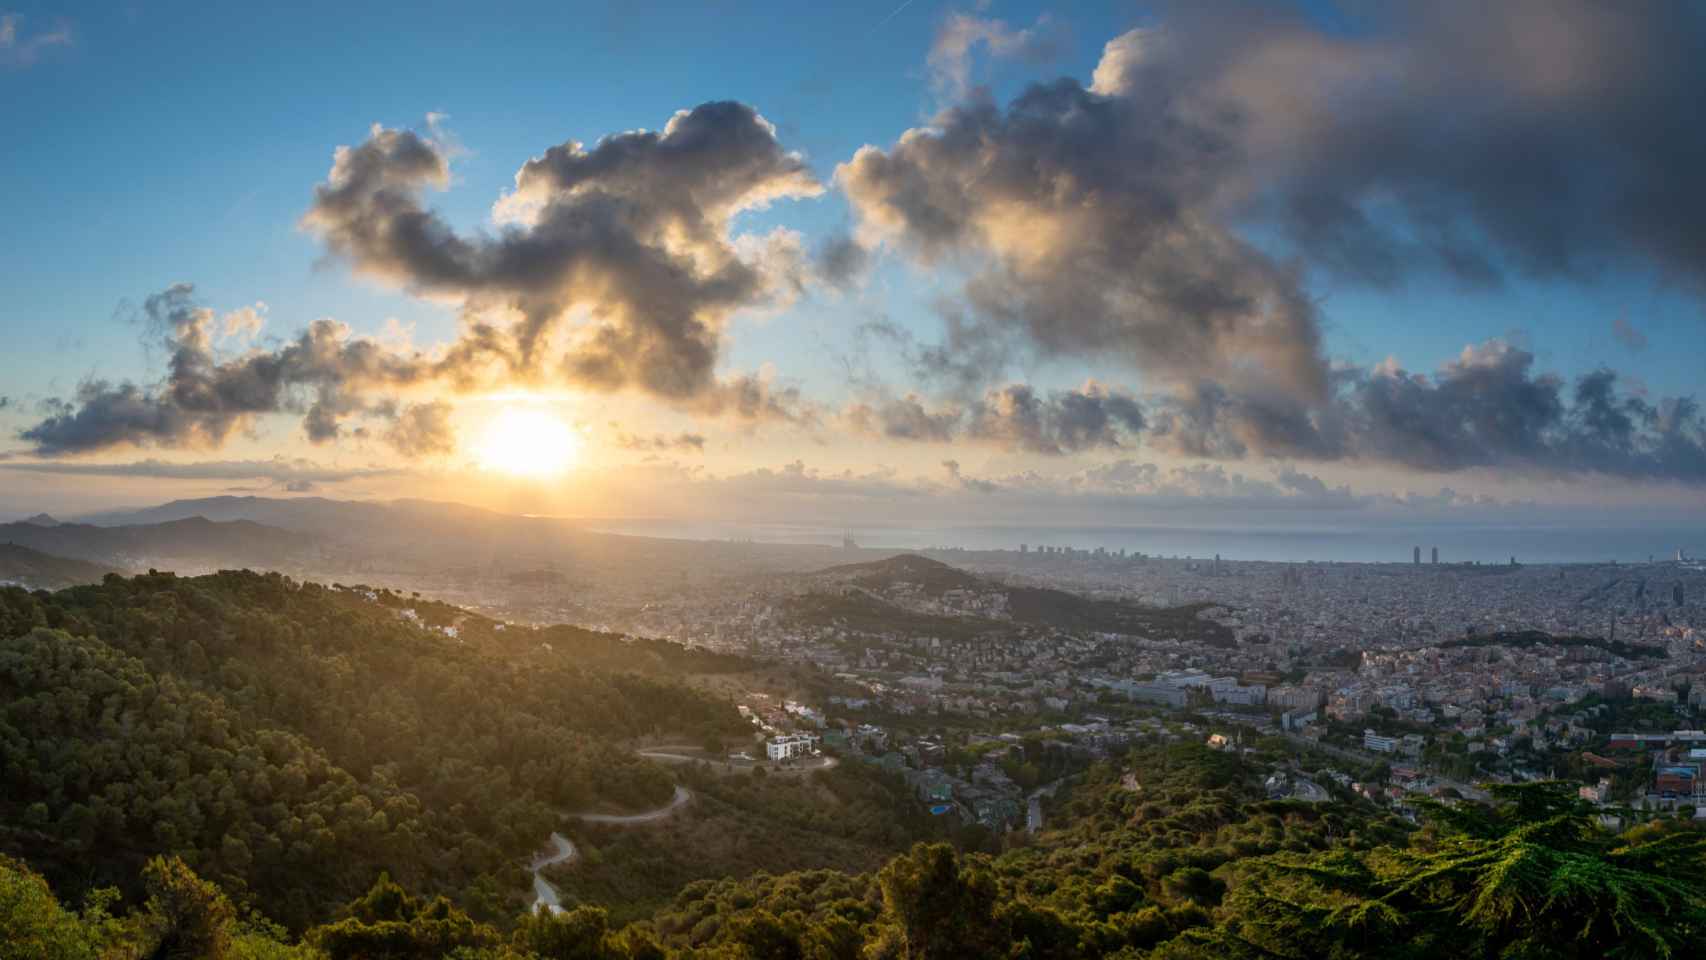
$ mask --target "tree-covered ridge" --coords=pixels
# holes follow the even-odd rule
[[[62,886],[136,885],[137,869],[149,855],[175,852],[237,897],[296,927],[327,917],[386,869],[413,888],[450,893],[481,916],[509,917],[528,881],[519,866],[567,810],[590,805],[641,807],[669,798],[670,774],[635,756],[619,740],[662,730],[702,734],[743,730],[732,708],[658,676],[581,667],[575,655],[576,630],[550,630],[551,641],[518,640],[499,650],[478,636],[496,625],[470,622],[469,636],[451,636],[359,591],[330,589],[269,574],[224,573],[200,579],[153,575],[47,594],[0,590],[0,752],[6,789],[0,797],[0,848],[22,854]],[[595,660],[611,665],[613,638],[585,633]]]
[[[115,572],[112,568],[80,560],[55,556],[9,542],[0,542],[0,583],[12,583],[31,588],[55,589],[82,583],[98,582],[109,573]]]
[[[1492,806],[1430,807],[1421,829],[1405,829],[1367,809],[1327,810],[1261,800],[1237,758],[1196,748],[1153,744],[1136,751],[1124,764],[1097,768],[1069,801],[1074,822],[1033,845],[995,855],[959,853],[946,844],[921,844],[870,874],[823,870],[694,882],[650,920],[619,926],[598,906],[484,923],[445,899],[417,894],[383,874],[334,919],[294,939],[239,910],[181,861],[154,859],[142,867],[144,897],[118,916],[111,896],[97,891],[77,913],[66,909],[28,868],[0,858],[0,923],[33,953],[0,948],[0,958],[255,957],[282,960],[439,960],[671,960],[935,960],[1002,956],[1011,960],[1275,958],[1655,958],[1695,956],[1706,926],[1706,835],[1675,821],[1611,835],[1559,785],[1543,784],[1500,791]]]

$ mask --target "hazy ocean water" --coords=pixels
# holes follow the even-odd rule
[[[1020,544],[1135,551],[1157,556],[1222,557],[1236,560],[1378,562],[1410,562],[1413,547],[1421,546],[1425,563],[1436,546],[1442,562],[1504,563],[1514,556],[1526,563],[1631,562],[1672,558],[1680,547],[1691,557],[1706,556],[1706,528],[1623,528],[1395,526],[1364,529],[1314,529],[1171,527],[1154,525],[1095,527],[979,526],[942,528],[852,526],[851,533],[861,547],[896,549],[955,548],[974,549],[1018,549]],[[749,540],[757,542],[839,545],[846,529],[800,524],[635,519],[588,522],[587,529],[628,535],[698,540]]]

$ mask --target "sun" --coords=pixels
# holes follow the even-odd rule
[[[569,424],[547,410],[526,406],[507,406],[489,421],[473,451],[481,469],[529,477],[545,477],[563,473],[575,464],[579,457],[581,442],[579,435]]]

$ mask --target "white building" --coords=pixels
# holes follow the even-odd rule
[[[1375,752],[1384,753],[1392,753],[1396,750],[1398,741],[1394,738],[1379,735],[1372,729],[1365,729],[1363,745],[1365,749]]]
[[[766,744],[766,751],[769,761],[779,761],[808,756],[813,750],[818,738],[808,734],[790,734],[773,737]]]

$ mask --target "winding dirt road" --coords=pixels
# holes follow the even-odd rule
[[[535,912],[548,911],[554,913],[562,912],[560,892],[541,874],[545,868],[572,860],[579,854],[573,842],[559,833],[553,832],[549,837],[555,851],[535,858],[528,866],[532,872],[535,897],[531,909]],[[585,822],[618,825],[633,825],[657,821],[669,817],[692,800],[692,792],[683,786],[676,785],[670,803],[656,809],[635,814],[616,814],[584,813],[570,815]]]
[[[533,912],[549,911],[553,913],[563,912],[558,891],[541,875],[541,871],[546,867],[572,859],[577,853],[574,843],[560,834],[553,832],[550,839],[555,848],[555,852],[536,858],[530,865],[536,897],[532,907]]]
[[[624,815],[616,814],[582,813],[572,815],[577,819],[591,823],[623,825],[651,822],[668,817],[691,800],[693,794],[686,788],[676,784],[671,801],[663,807],[641,813]]]

